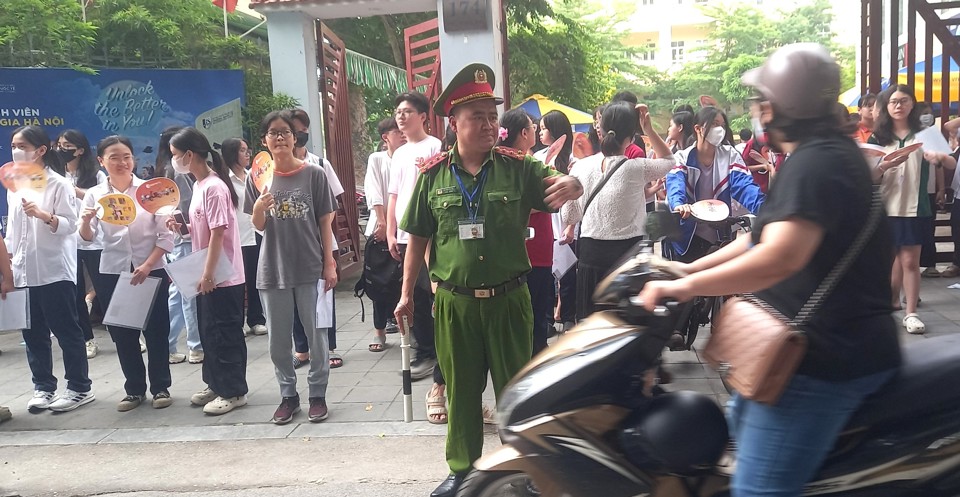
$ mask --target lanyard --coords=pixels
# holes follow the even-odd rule
[[[479,208],[479,195],[484,185],[487,173],[487,169],[484,168],[480,175],[480,178],[475,188],[472,193],[469,194],[455,166],[450,165],[459,186],[460,190],[467,202],[467,211],[468,215],[472,221],[476,221]]]

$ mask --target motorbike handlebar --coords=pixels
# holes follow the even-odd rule
[[[666,317],[671,315],[671,313],[677,311],[680,307],[680,302],[673,300],[668,300],[661,305],[656,306],[652,314],[657,317]],[[630,300],[631,305],[638,307],[643,307],[643,301],[637,296],[632,296]]]

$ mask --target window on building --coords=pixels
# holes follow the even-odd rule
[[[656,54],[656,42],[649,42],[640,47],[639,56],[640,60],[647,61],[654,61]]]
[[[675,41],[671,43],[671,47],[672,61],[677,62],[682,62],[684,59],[685,50],[684,52],[684,41]]]
[[[642,0],[642,5],[654,5],[654,0]]]

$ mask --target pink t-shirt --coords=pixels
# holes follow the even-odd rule
[[[227,257],[234,269],[234,277],[218,285],[218,288],[234,286],[246,283],[236,213],[227,185],[212,171],[207,177],[195,183],[190,208],[192,247],[194,252],[208,247],[211,237],[211,229],[225,227],[221,257]]]

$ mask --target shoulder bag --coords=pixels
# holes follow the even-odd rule
[[[704,357],[711,366],[718,371],[723,379],[741,395],[753,401],[772,405],[776,403],[795,373],[806,353],[807,337],[802,329],[813,317],[861,252],[879,224],[883,209],[880,195],[874,190],[868,221],[851,245],[792,320],[788,319],[772,306],[751,294],[733,297],[726,301],[714,322],[709,340],[704,350]]]

